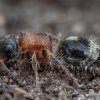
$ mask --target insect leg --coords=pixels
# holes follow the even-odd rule
[[[78,80],[73,76],[74,75],[70,73],[68,69],[64,66],[62,64],[51,52],[47,49],[43,49],[42,53],[43,51],[43,55],[44,54],[48,56],[48,58],[52,60],[53,62],[54,67],[56,68],[56,66],[58,70],[62,70],[65,74],[66,76],[71,78],[75,84],[75,86],[79,88],[79,87],[83,87],[80,85],[79,86]]]
[[[31,56],[32,62],[31,60],[32,64],[32,68],[35,74],[36,83],[36,87],[39,87],[39,78],[37,70],[37,68],[39,65],[39,64],[36,57],[36,51],[34,51],[32,57]]]
[[[2,69],[6,71],[9,75],[11,75],[15,83],[16,81],[17,83],[17,78],[16,77],[6,66],[2,60],[0,60],[0,62]]]

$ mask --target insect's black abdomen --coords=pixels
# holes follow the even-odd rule
[[[84,44],[78,41],[74,41],[68,40],[67,41],[63,41],[61,47],[60,47],[62,51],[64,57],[66,54],[67,57],[71,57],[75,59],[75,58],[78,59],[76,58],[81,59],[83,60],[86,59],[89,53],[89,51],[88,47]]]
[[[14,35],[10,35],[6,36],[3,40],[0,41],[0,54],[7,58],[8,59],[15,57],[18,52],[18,44],[16,39]]]
[[[93,42],[92,41],[82,37],[70,36],[72,37],[68,37],[61,41],[58,47],[57,54],[57,55],[62,57],[65,61],[73,61],[77,62],[78,60],[78,62],[86,60],[84,61],[88,61],[87,60],[95,62],[99,56],[99,49],[98,45],[97,45]]]

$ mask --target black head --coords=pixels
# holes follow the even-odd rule
[[[8,59],[15,57],[18,52],[18,45],[17,41],[15,37],[15,35],[10,35],[6,36],[2,41],[1,39],[0,46],[0,53],[5,57]]]
[[[90,44],[90,41],[82,37],[78,37],[72,36],[67,38],[66,38],[62,41],[61,42],[58,49],[60,49],[61,53],[61,55],[65,60],[72,61],[81,61],[85,60],[90,57],[90,46],[89,48]]]

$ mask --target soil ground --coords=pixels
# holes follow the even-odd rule
[[[29,0],[8,0],[0,0],[0,38],[2,38],[7,35],[10,34],[14,34],[18,35],[21,31],[35,31],[46,32],[51,33],[51,34],[56,36],[60,33],[68,34],[71,35],[69,36],[78,34],[81,35],[85,35],[89,40],[90,36],[96,43],[100,44],[99,42],[100,38],[99,39],[100,33],[100,1],[98,0],[95,1],[93,0],[88,1],[84,0],[75,0],[77,1],[69,0]],[[80,77],[73,76],[78,79],[79,84],[83,85],[83,88],[76,87],[74,83],[70,78],[60,74],[60,73],[48,66],[45,67],[41,66],[42,70],[38,70],[38,72],[37,81],[33,70],[31,66],[31,63],[25,58],[20,60],[19,58],[14,58],[13,60],[5,62],[6,66],[17,76],[18,83],[14,83],[14,82],[10,76],[4,71],[0,68],[0,100],[32,100],[30,99],[38,100],[99,100],[100,96],[100,77],[96,76],[90,79],[86,73],[79,75]]]

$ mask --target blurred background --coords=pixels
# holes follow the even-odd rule
[[[93,34],[93,39],[96,39],[96,41],[100,41],[100,18],[100,0],[0,0],[0,38],[1,38],[8,34],[17,34],[21,31],[35,31],[48,32],[54,34],[61,33],[59,32],[66,33],[72,33],[76,34],[76,33],[80,34],[84,34],[88,36],[92,36]]]

